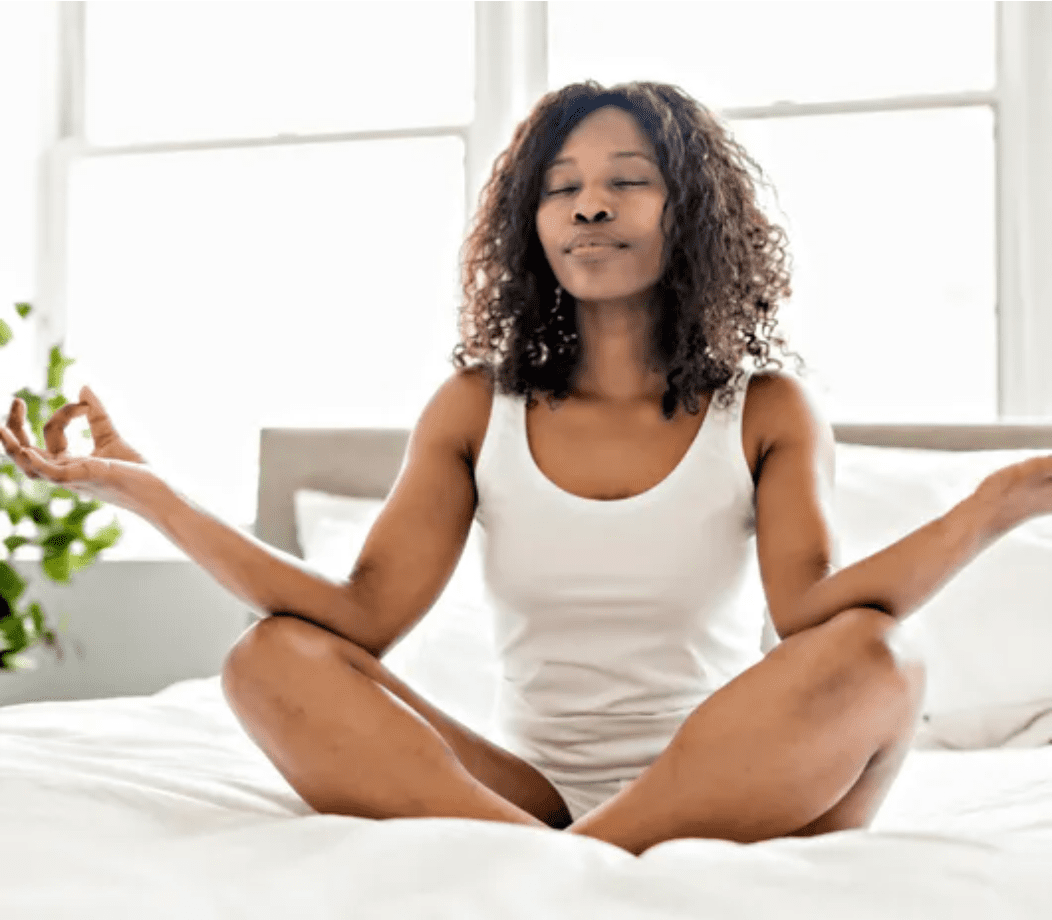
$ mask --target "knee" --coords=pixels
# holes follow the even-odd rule
[[[927,670],[923,653],[917,643],[904,632],[902,623],[889,614],[875,608],[857,607],[843,611],[831,620],[836,624],[836,642],[842,653],[851,650],[845,657],[856,664],[863,662],[882,675],[887,675],[898,681],[911,696],[922,697],[925,689]]]
[[[288,666],[290,656],[309,651],[320,639],[311,633],[323,632],[304,621],[293,617],[272,615],[264,618],[251,625],[236,641],[223,660],[221,671],[221,686],[228,700],[246,686],[285,672]]]
[[[270,640],[271,627],[267,625],[271,618],[264,618],[253,624],[239,636],[224,658],[221,668],[221,687],[228,701],[232,701],[232,696],[243,686],[251,671],[258,671],[257,664],[260,657],[259,652],[262,645]]]

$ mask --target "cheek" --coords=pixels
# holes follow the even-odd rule
[[[556,248],[557,243],[549,227],[550,221],[543,212],[539,212],[535,221],[535,229],[539,240],[542,246],[546,251],[550,252]]]

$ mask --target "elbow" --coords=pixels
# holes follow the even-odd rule
[[[352,638],[343,632],[327,624],[298,613],[283,611],[274,611],[267,615],[268,618],[283,617],[297,619],[323,630],[353,647],[357,650],[352,652],[352,657],[360,658],[361,651],[366,652],[370,657],[379,660],[388,649],[384,647],[377,647],[374,642],[364,640],[360,637]]]
[[[868,603],[864,604],[858,604],[853,607],[838,611],[827,616],[813,617],[801,617],[791,618],[788,623],[786,618],[778,620],[772,617],[772,623],[780,640],[784,641],[792,636],[831,622],[841,616],[850,615],[857,610],[876,610],[884,614],[891,619],[896,619],[892,611],[877,603]]]
[[[274,611],[269,614],[270,617],[285,617],[294,618],[311,625],[325,630],[330,633],[345,639],[346,637],[329,626],[326,625],[301,614],[287,611]]]

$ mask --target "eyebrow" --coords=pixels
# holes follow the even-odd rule
[[[633,157],[640,157],[655,165],[655,161],[650,157],[640,152],[634,151],[621,151],[610,154],[610,159]],[[559,157],[552,162],[548,168],[551,169],[563,163],[571,163],[576,162],[574,158],[570,157]]]

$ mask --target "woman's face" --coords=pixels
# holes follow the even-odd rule
[[[570,133],[544,177],[536,218],[537,232],[549,264],[560,285],[582,303],[610,301],[641,302],[662,275],[668,226],[662,227],[662,212],[668,193],[652,145],[632,115],[616,106],[606,106],[590,114]],[[591,250],[568,250],[575,236],[582,231],[606,233],[624,245]]]

